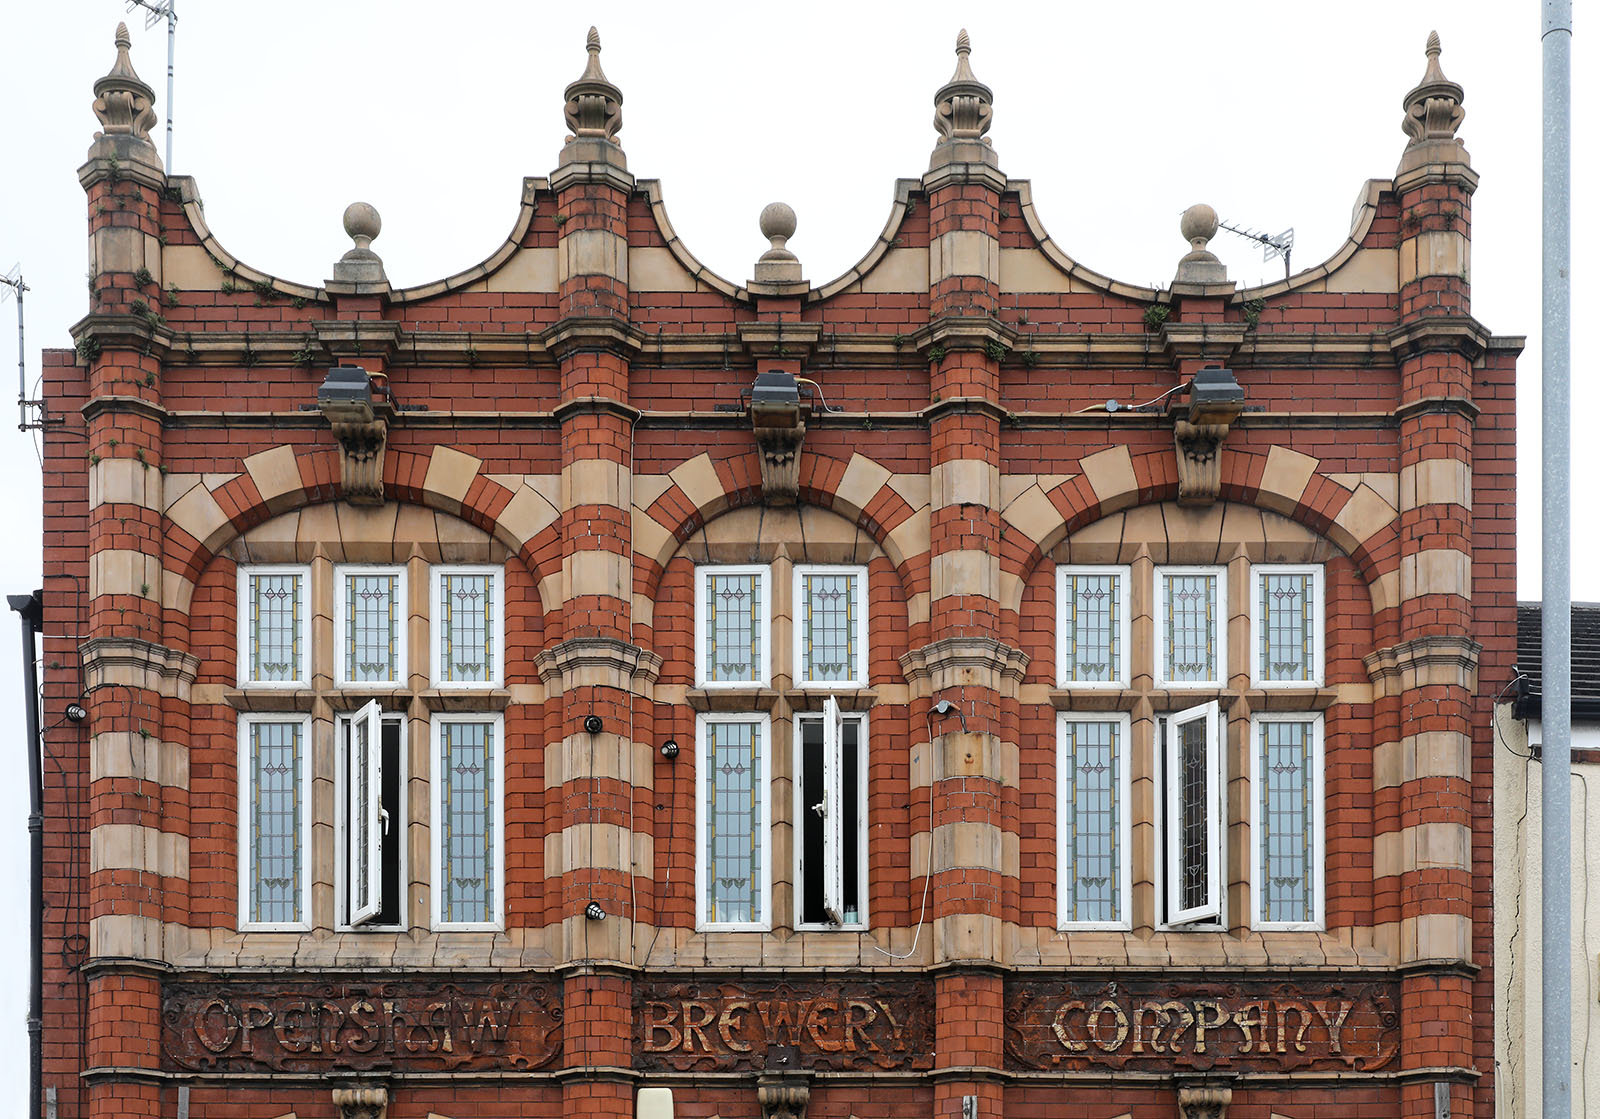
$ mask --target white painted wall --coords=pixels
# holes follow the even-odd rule
[[[1496,1115],[1535,1119],[1541,1115],[1542,1067],[1540,831],[1540,765],[1527,757],[1529,744],[1541,742],[1540,722],[1513,719],[1509,703],[1496,706],[1496,743],[1494,766],[1494,881],[1495,915]],[[1572,994],[1573,1116],[1600,1113],[1600,880],[1600,764],[1574,765],[1572,780],[1573,990]],[[1574,725],[1573,748],[1600,749],[1600,723]]]

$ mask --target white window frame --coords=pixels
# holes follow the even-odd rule
[[[696,819],[695,844],[695,918],[697,931],[769,931],[772,923],[772,820],[770,752],[772,748],[771,717],[767,713],[743,712],[739,713],[702,713],[697,715],[695,739]],[[755,783],[761,794],[761,818],[758,827],[763,842],[759,889],[762,920],[755,922],[712,922],[707,919],[706,886],[707,774],[704,762],[708,726],[715,723],[754,723],[761,727],[762,750],[757,753]]]
[[[1226,831],[1226,776],[1223,771],[1225,723],[1218,702],[1213,700],[1165,715],[1165,737],[1160,746],[1162,796],[1165,809],[1158,819],[1157,840],[1157,891],[1164,908],[1159,929],[1219,928],[1225,921],[1224,909],[1226,865],[1224,842]],[[1185,910],[1180,907],[1181,876],[1178,864],[1181,853],[1181,823],[1178,800],[1179,784],[1177,761],[1178,745],[1177,728],[1197,718],[1205,718],[1207,734],[1207,823],[1208,899],[1203,905]]]
[[[492,690],[503,686],[505,659],[505,622],[506,612],[504,567],[495,565],[441,564],[430,566],[428,643],[430,648],[430,678],[434,688],[450,690]],[[445,624],[441,612],[443,582],[446,575],[489,575],[491,582],[491,593],[495,606],[491,623],[491,639],[493,643],[493,669],[487,681],[444,680],[441,645]]]
[[[1286,689],[1322,687],[1324,676],[1326,606],[1324,596],[1324,567],[1319,564],[1264,564],[1252,566],[1250,584],[1250,666],[1252,686],[1263,689]],[[1264,620],[1261,610],[1262,579],[1268,575],[1310,575],[1315,602],[1312,619],[1312,673],[1310,681],[1272,681],[1266,679],[1261,654],[1261,630]]]
[[[505,926],[505,887],[506,853],[504,836],[505,800],[505,757],[507,752],[502,714],[495,712],[434,713],[429,722],[430,761],[429,773],[431,873],[430,886],[430,920],[432,929],[459,931],[503,931]],[[440,772],[443,726],[455,723],[490,723],[493,727],[493,756],[491,764],[495,793],[490,799],[490,830],[494,850],[493,894],[489,920],[476,922],[445,921],[442,913],[443,877],[444,807],[440,800],[443,788]]]
[[[237,652],[237,680],[240,688],[257,689],[292,689],[308,687],[311,673],[311,629],[312,599],[311,568],[307,565],[289,564],[267,565],[242,565],[238,567],[236,600]],[[259,681],[250,679],[251,664],[249,613],[253,599],[250,590],[250,577],[254,575],[288,575],[297,575],[301,582],[303,608],[300,623],[300,665],[296,679],[280,681]]]
[[[793,880],[794,886],[794,928],[798,931],[866,931],[870,925],[868,877],[868,797],[867,793],[869,728],[867,713],[842,713],[831,695],[825,703],[823,715],[825,760],[829,755],[828,723],[837,718],[840,733],[846,720],[857,723],[857,834],[859,901],[859,921],[836,924],[801,921],[803,878],[802,859],[805,829],[813,820],[812,806],[799,803],[800,797],[796,796]],[[793,773],[797,775],[795,787],[800,792],[804,758],[803,721],[818,721],[817,715],[797,713],[792,721]],[[824,792],[829,812],[842,811],[842,767],[840,763],[831,773],[825,772],[825,783],[832,775],[835,784]],[[825,883],[825,896],[831,887],[843,893],[842,862],[836,879]],[[832,866],[824,868],[823,873],[832,876]],[[842,763],[842,756],[835,750],[832,755]],[[838,837],[831,830],[825,839]]]
[[[311,880],[313,876],[311,781],[313,741],[311,716],[307,715],[293,716],[241,713],[237,721],[237,741],[238,802],[237,807],[239,874],[238,889],[238,931],[309,931],[312,927],[311,900]],[[249,814],[253,768],[250,762],[250,726],[258,723],[298,723],[300,727],[301,754],[298,779],[300,811],[296,841],[301,853],[299,895],[300,920],[291,922],[265,922],[252,920],[253,846]]]
[[[695,635],[694,646],[696,687],[707,690],[749,690],[769,687],[771,677],[771,632],[773,580],[770,565],[730,565],[702,564],[695,567]],[[705,659],[708,631],[708,612],[707,580],[712,575],[755,575],[759,578],[763,603],[758,621],[760,646],[755,680],[747,681],[711,681],[706,678]]]
[[[865,565],[840,565],[804,564],[794,566],[792,586],[791,613],[794,683],[796,689],[820,691],[858,689],[866,687],[869,670],[868,661],[868,571]],[[806,679],[806,663],[804,647],[803,602],[804,578],[809,575],[850,575],[854,577],[856,592],[855,648],[856,658],[850,678],[834,681],[813,681]]]
[[[1321,713],[1273,713],[1252,715],[1249,725],[1251,770],[1250,793],[1251,861],[1250,890],[1252,927],[1267,930],[1322,931],[1326,923],[1325,899],[1327,862],[1325,840],[1326,775],[1324,745],[1324,722]],[[1264,834],[1260,817],[1262,784],[1259,726],[1271,722],[1311,723],[1311,763],[1309,767],[1313,787],[1311,794],[1313,858],[1309,862],[1311,877],[1312,920],[1299,922],[1269,921],[1261,917],[1262,890],[1265,880],[1265,861]]]
[[[1218,565],[1168,565],[1155,567],[1153,586],[1153,636],[1155,687],[1165,689],[1217,689],[1227,687],[1229,679],[1228,642],[1227,567]],[[1217,587],[1217,608],[1216,660],[1217,678],[1201,681],[1176,681],[1169,678],[1168,651],[1165,640],[1166,608],[1165,579],[1168,575],[1203,575],[1214,576]]]
[[[1127,688],[1130,677],[1130,602],[1131,570],[1130,566],[1108,565],[1058,564],[1056,574],[1056,674],[1058,688],[1098,689]],[[1115,576],[1118,621],[1114,636],[1118,644],[1119,672],[1109,681],[1090,681],[1068,680],[1065,670],[1067,628],[1066,589],[1068,575]]]
[[[1125,712],[1059,712],[1057,718],[1056,766],[1057,771],[1056,796],[1057,928],[1063,930],[1130,930],[1132,893],[1131,868],[1132,831],[1131,766],[1131,716]],[[1073,920],[1068,917],[1067,855],[1065,844],[1067,806],[1065,789],[1067,724],[1081,722],[1110,722],[1118,725],[1119,772],[1113,793],[1119,806],[1117,832],[1119,885],[1116,902],[1120,918],[1110,922]]]
[[[407,829],[407,803],[409,784],[409,770],[407,720],[403,711],[380,711],[379,734],[386,724],[400,727],[398,819],[391,819],[388,825],[396,830],[399,859],[399,924],[382,925],[373,920],[354,922],[350,920],[348,872],[352,856],[349,811],[352,790],[348,787],[347,727],[378,702],[373,701],[357,712],[343,713],[335,717],[336,849],[341,855],[335,863],[336,928],[340,931],[397,931],[409,928],[409,881]],[[379,746],[378,794],[381,798],[381,736]],[[381,892],[381,860],[377,865],[378,888]]]
[[[408,650],[408,635],[410,614],[406,565],[373,565],[341,564],[334,567],[334,594],[335,606],[334,629],[334,676],[337,688],[381,690],[407,690],[410,685]],[[395,595],[399,612],[396,642],[396,678],[392,681],[361,681],[350,679],[347,673],[348,576],[391,575],[397,576]]]

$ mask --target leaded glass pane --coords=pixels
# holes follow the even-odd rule
[[[1111,573],[1089,574],[1067,571],[1063,580],[1064,638],[1063,679],[1070,682],[1106,682],[1118,680],[1121,674],[1120,603],[1119,577]]]
[[[1180,881],[1179,886],[1180,908],[1185,911],[1206,907],[1210,902],[1208,816],[1211,809],[1207,795],[1207,721],[1201,717],[1181,724],[1178,728]]]
[[[762,747],[760,723],[715,722],[705,724],[706,799],[705,856],[706,922],[711,923],[756,923],[761,921],[762,792],[758,781]]]
[[[1311,681],[1314,677],[1315,653],[1315,581],[1310,573],[1269,573],[1260,574],[1259,631],[1260,679],[1267,681]]]
[[[497,605],[493,600],[494,580],[490,573],[445,572],[440,579],[440,677],[443,682],[488,682],[494,677],[494,611]]]
[[[355,804],[345,827],[358,836],[352,846],[355,864],[355,904],[357,908],[371,897],[371,871],[372,853],[366,833],[371,809],[372,776],[370,770],[373,758],[369,738],[370,728],[367,718],[357,718],[349,725],[354,741],[350,756],[350,780]]]
[[[1309,922],[1315,919],[1313,871],[1314,860],[1320,856],[1315,850],[1312,761],[1313,726],[1310,722],[1263,721],[1259,724],[1260,814],[1261,883],[1259,892],[1262,920],[1272,922]]]
[[[856,573],[807,573],[802,576],[802,679],[810,684],[858,679],[856,668],[857,649],[858,583]]]
[[[395,682],[398,677],[398,648],[401,619],[398,598],[399,576],[393,573],[347,574],[345,578],[345,655],[346,679],[353,682]]]
[[[250,573],[247,584],[248,612],[247,681],[257,683],[289,682],[301,679],[301,646],[303,599],[303,579],[299,572],[281,573]]]
[[[1117,922],[1120,917],[1120,806],[1121,724],[1115,721],[1072,721],[1064,723],[1063,798],[1064,920],[1076,922]]]
[[[1179,682],[1208,682],[1218,680],[1217,648],[1218,634],[1218,579],[1213,573],[1165,574],[1164,643],[1168,680]]]
[[[494,724],[490,723],[449,721],[440,723],[440,785],[439,792],[441,843],[440,917],[447,923],[482,923],[494,920],[493,880],[495,871],[492,821],[495,792],[493,781]]]
[[[250,790],[249,821],[250,921],[261,923],[292,923],[300,921],[301,875],[302,871],[300,838],[302,725],[298,722],[251,721],[248,725]]]
[[[704,577],[706,581],[705,658],[705,680],[710,683],[759,683],[761,656],[762,578],[758,572],[741,573],[707,572]]]

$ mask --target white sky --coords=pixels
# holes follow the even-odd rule
[[[180,0],[174,172],[196,175],[216,236],[245,262],[281,277],[318,284],[348,245],[339,216],[357,198],[375,204],[385,224],[375,246],[397,286],[438,278],[480,261],[502,243],[516,216],[522,176],[549,174],[563,140],[562,89],[582,71],[586,27],[600,26],[605,72],[625,93],[623,143],[636,176],[662,179],[670,217],[694,253],[728,279],[745,280],[763,248],[756,215],[772,199],[791,203],[800,219],[792,247],[818,285],[862,257],[888,216],[895,178],[921,175],[934,139],[932,93],[952,73],[955,31],[970,29],[975,73],[995,91],[994,143],[1006,173],[1031,180],[1040,215],[1056,241],[1085,266],[1131,283],[1167,283],[1185,246],[1176,229],[1182,208],[1207,201],[1227,220],[1273,232],[1294,226],[1296,271],[1326,259],[1346,237],[1351,207],[1366,179],[1391,177],[1403,147],[1402,98],[1422,75],[1427,32],[1441,32],[1445,74],[1465,87],[1464,139],[1483,181],[1473,203],[1474,313],[1494,333],[1529,336],[1519,370],[1519,597],[1539,594],[1540,58],[1538,0],[1266,2],[799,4],[576,4],[343,0],[277,5]],[[18,0],[0,23],[0,61],[13,137],[0,181],[0,272],[20,261],[27,281],[27,379],[38,376],[40,348],[71,346],[67,327],[86,312],[86,203],[75,176],[95,129],[91,85],[114,61],[113,26],[126,17],[134,33],[133,61],[165,112],[166,37],[116,0]],[[26,775],[14,616],[0,622],[0,723],[16,746],[0,769],[0,901],[15,917],[0,930],[0,958],[16,961],[0,978],[0,1113],[22,1114],[26,1083]],[[23,593],[39,585],[40,489],[31,440],[15,433],[0,439],[0,522],[20,547],[0,554],[0,592]],[[1574,598],[1600,600],[1595,482],[1600,479],[1600,444],[1577,427]],[[1574,198],[1596,197],[1596,86],[1590,25],[1578,23],[1574,51]],[[1575,415],[1600,406],[1594,336],[1578,334],[1573,355]],[[1282,275],[1255,247],[1222,234],[1212,245],[1243,284]],[[1580,269],[1595,244],[1594,210],[1576,209],[1573,306],[1581,313],[1597,290]],[[0,385],[16,368],[15,305],[0,306]]]

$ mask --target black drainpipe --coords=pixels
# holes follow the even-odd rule
[[[8,605],[21,616],[22,654],[30,799],[28,826],[30,845],[30,908],[31,924],[30,997],[27,1021],[30,1076],[30,1117],[42,1119],[42,954],[43,908],[42,885],[43,850],[42,771],[39,696],[35,645],[37,634],[42,630],[42,589],[30,595],[7,595]]]

